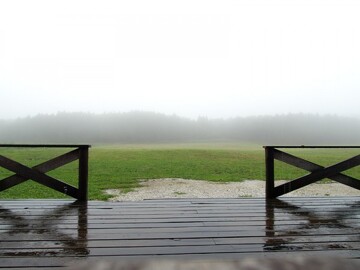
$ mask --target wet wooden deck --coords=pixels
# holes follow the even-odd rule
[[[266,203],[264,199],[241,198],[237,199],[197,199],[151,200],[140,202],[124,202],[116,203],[89,201],[86,205],[70,201],[48,200],[30,200],[0,201],[0,268],[11,268],[18,269],[42,267],[63,267],[74,261],[109,260],[149,258],[192,258],[197,259],[208,258],[237,259],[250,256],[269,257],[293,255],[318,256],[335,256],[360,260],[360,197],[325,197],[321,198],[284,198]]]

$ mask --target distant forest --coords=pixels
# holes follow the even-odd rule
[[[202,116],[195,120],[184,118],[174,115],[167,115],[150,112],[129,112],[127,113],[100,114],[82,113],[60,113],[53,115],[41,115],[13,120],[0,120],[0,143],[88,143],[92,144],[103,143],[119,144],[124,143],[168,143],[201,142],[244,142],[266,144],[301,144],[305,145],[316,144],[360,144],[360,119],[342,117],[331,115],[292,114],[271,116],[239,117],[228,119],[209,119]]]

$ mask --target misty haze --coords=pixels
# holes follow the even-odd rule
[[[96,144],[109,143],[113,144],[122,143],[173,143],[196,142],[243,142],[261,144],[294,144],[307,145],[316,144],[320,145],[329,144],[360,144],[360,119],[335,116],[324,116],[305,114],[293,114],[274,116],[241,117],[226,119],[210,119],[203,117],[194,120],[173,115],[168,115],[151,112],[130,112],[128,113],[98,114],[82,113],[61,113],[53,115],[41,115],[13,120],[6,120],[0,121],[0,141],[4,143],[89,143]]]

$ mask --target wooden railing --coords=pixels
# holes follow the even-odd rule
[[[19,144],[0,144],[0,148],[8,147],[27,148],[77,148],[74,150],[56,157],[35,166],[29,167],[7,157],[0,154],[0,166],[16,174],[0,180],[0,191],[8,189],[24,182],[30,179],[57,191],[77,199],[80,201],[87,201],[88,197],[87,195],[88,185],[88,151],[91,145],[35,145],[25,144],[27,145]],[[78,186],[77,188],[50,176],[46,174],[48,172],[65,165],[76,160],[79,160],[78,180]]]
[[[360,146],[264,146],[265,150],[266,174],[266,198],[268,199],[275,198],[308,185],[316,182],[325,178],[329,178],[330,179],[351,187],[360,190],[360,180],[341,173],[342,172],[357,166],[360,165],[360,154],[341,162],[325,168],[325,167],[279,150],[278,149],[312,148],[313,149],[317,148],[328,149],[339,149],[360,148]],[[275,180],[274,161],[275,159],[310,172],[309,174],[275,187],[274,180]]]

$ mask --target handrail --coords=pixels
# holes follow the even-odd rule
[[[0,147],[9,147],[28,148],[90,148],[91,146],[92,145],[82,144],[0,144]]]

